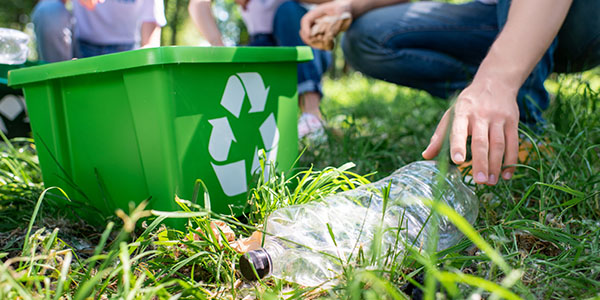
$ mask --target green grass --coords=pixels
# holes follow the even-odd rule
[[[485,298],[576,299],[600,297],[600,74],[597,69],[583,75],[557,76],[546,84],[556,97],[546,115],[550,126],[541,136],[522,127],[523,135],[544,143],[545,148],[532,147],[529,162],[518,166],[515,178],[494,187],[475,186],[481,204],[478,222],[472,226],[447,208],[431,203],[438,213],[448,216],[465,234],[467,239],[443,253],[406,247],[402,259],[387,259],[390,253],[381,253],[375,258],[349,261],[336,286],[323,291],[271,279],[256,283],[243,282],[235,267],[240,256],[209,229],[211,219],[228,222],[238,236],[249,236],[272,210],[289,205],[305,203],[382,178],[401,166],[418,159],[447,104],[424,93],[365,78],[356,73],[336,81],[326,79],[323,111],[331,125],[329,140],[324,144],[308,146],[299,161],[301,172],[292,177],[280,175],[261,181],[248,197],[253,209],[243,218],[211,214],[188,201],[179,201],[183,212],[176,215],[188,217],[190,226],[184,231],[168,230],[159,224],[168,214],[157,212],[136,229],[133,225],[149,213],[140,206],[121,213],[103,229],[61,218],[62,212],[42,193],[41,176],[31,140],[16,140],[0,145],[0,259],[0,299],[200,299],[336,299],[404,299],[421,291],[428,300],[438,297],[462,299],[478,294]]]

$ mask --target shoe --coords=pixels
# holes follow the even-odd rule
[[[325,131],[324,128],[323,121],[316,116],[312,114],[308,113],[302,113],[298,121],[298,137],[300,141],[305,138],[316,141],[326,139]]]

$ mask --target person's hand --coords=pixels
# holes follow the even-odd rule
[[[79,0],[80,4],[84,6],[86,8],[91,11],[95,9],[96,5],[100,3],[104,3],[106,1],[104,0]]]
[[[460,93],[454,106],[447,110],[440,122],[427,148],[422,154],[425,159],[432,159],[439,154],[448,126],[452,122],[450,134],[450,153],[452,161],[457,164],[464,163],[466,156],[467,137],[471,136],[471,150],[473,161],[473,175],[476,183],[494,185],[498,182],[504,158],[504,166],[517,164],[519,143],[518,134],[519,110],[516,101],[517,91],[492,80],[484,80],[473,83]],[[506,167],[501,176],[506,180],[510,179],[515,171],[515,167]]]
[[[311,47],[326,50],[332,50],[335,38],[339,33],[348,29],[352,21],[350,0],[337,0],[325,3],[319,5],[305,14],[301,20],[300,36],[305,43]]]
[[[250,1],[251,0],[235,0],[236,3],[241,6],[244,11],[247,9],[247,6]]]

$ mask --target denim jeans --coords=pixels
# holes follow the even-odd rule
[[[68,60],[75,58],[82,58],[124,51],[135,49],[135,44],[100,45],[76,39],[74,35],[76,24],[72,15],[60,0],[42,0],[36,5],[32,14],[32,20],[34,24],[36,38],[38,46],[38,51],[40,59],[47,62],[54,62]]]
[[[120,44],[104,45],[100,45],[88,42],[81,39],[77,39],[77,44],[79,52],[79,58],[91,57],[101,55],[114,53],[126,51],[133,50],[135,46],[133,43],[129,44]]]
[[[272,34],[256,34],[250,37],[250,42],[249,46],[302,46],[306,44],[299,37],[300,25],[300,20],[307,10],[296,1],[287,1],[280,5],[275,14]],[[331,63],[332,59],[330,52],[316,49],[312,49],[314,58],[312,61],[298,64],[298,95],[308,92],[319,92],[322,96],[321,78]]]
[[[428,1],[424,2],[404,3],[372,10],[355,20],[345,35],[342,45],[346,57],[353,67],[362,72],[373,77],[402,85],[424,90],[435,96],[447,98],[459,92],[469,84],[494,40],[506,22],[510,0],[500,0],[497,5],[488,5],[476,1],[462,4],[453,4]],[[519,90],[518,101],[521,121],[529,125],[544,121],[540,113],[549,105],[549,96],[542,84],[554,68],[554,56],[560,37],[564,34],[575,36],[572,30],[565,29],[571,19],[580,17],[578,1],[587,0],[576,0],[559,35],[552,44]],[[577,34],[571,50],[575,52],[595,54],[586,58],[588,67],[598,65],[599,24],[597,14],[589,14],[589,19],[571,23],[578,24],[583,23],[589,32]],[[586,8],[598,11],[600,1],[586,1],[592,5]],[[561,61],[560,66],[568,65]],[[587,42],[580,41],[588,37]]]

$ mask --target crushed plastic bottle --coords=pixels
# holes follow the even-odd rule
[[[28,53],[28,48],[29,36],[21,31],[5,28],[0,28],[0,64],[9,64],[7,65],[21,64],[25,63]]]
[[[464,184],[460,172],[454,167],[450,167],[446,175],[444,184],[438,184],[439,168],[436,161],[418,161],[401,168],[389,176],[377,182],[330,196],[323,200],[300,205],[294,205],[276,210],[267,217],[265,224],[266,237],[262,248],[248,252],[240,260],[240,269],[245,279],[254,280],[269,276],[297,283],[304,286],[325,286],[335,283],[335,278],[343,272],[341,263],[351,256],[355,257],[360,247],[367,256],[377,231],[381,229],[381,253],[391,250],[397,254],[407,244],[419,248],[424,247],[432,231],[430,224],[438,224],[438,241],[437,250],[443,250],[459,242],[463,235],[446,217],[435,214],[437,222],[432,222],[430,217],[431,209],[423,203],[422,199],[433,199],[438,187],[444,188],[438,195],[442,201],[464,217],[471,223],[475,222],[478,212],[478,201],[473,191]],[[382,189],[390,187],[386,205],[384,203]]]

